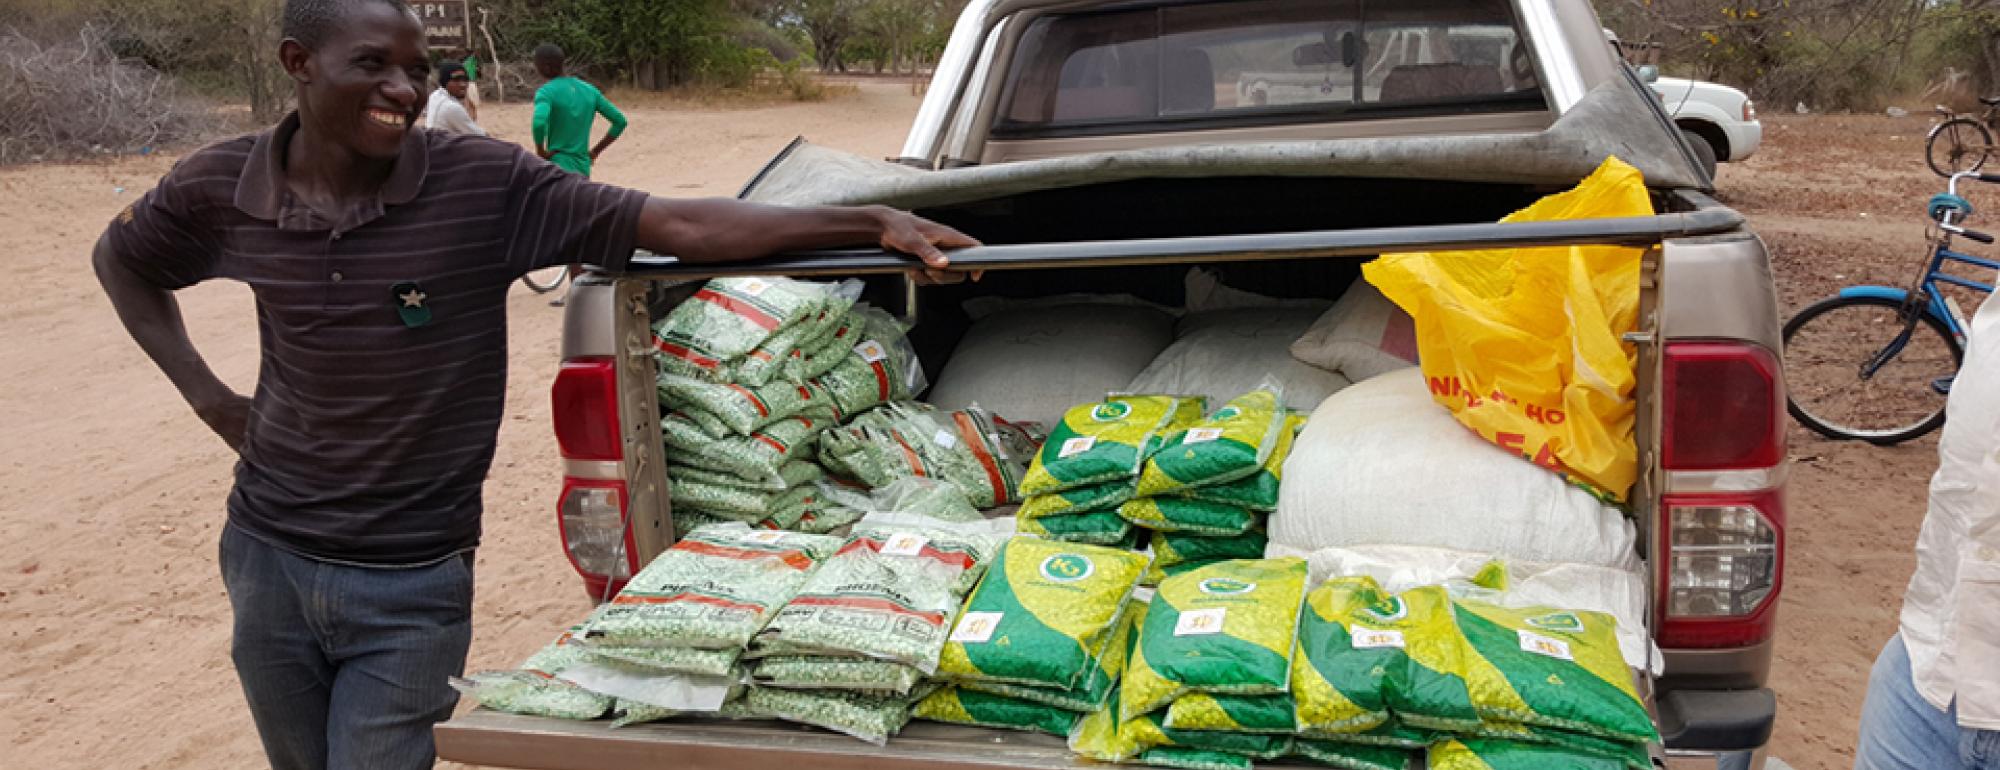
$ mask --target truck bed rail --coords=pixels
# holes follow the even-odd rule
[[[1743,227],[1742,215],[1704,195],[1682,192],[1694,210],[1649,216],[1538,222],[1457,224],[1280,233],[994,245],[964,249],[951,253],[953,265],[966,270],[1038,269],[1366,256],[1384,253],[1592,244],[1647,245],[1668,239],[1725,233]],[[723,275],[837,276],[900,273],[913,267],[911,258],[877,249],[837,249],[784,255],[763,260],[722,265],[685,262],[675,257],[642,252],[634,256],[625,272],[631,276],[687,279]]]

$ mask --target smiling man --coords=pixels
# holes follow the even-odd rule
[[[401,0],[288,0],[279,59],[295,85],[298,110],[271,129],[197,150],[110,224],[92,256],[99,279],[126,328],[208,426],[239,454],[219,550],[221,570],[234,612],[233,659],[270,763],[277,768],[417,768],[433,763],[431,725],[449,715],[457,699],[446,680],[461,671],[470,636],[473,551],[480,537],[481,486],[494,454],[506,379],[506,300],[509,287],[526,271],[579,261],[619,270],[637,245],[697,262],[725,262],[814,247],[870,243],[917,256],[931,271],[947,268],[941,249],[973,244],[953,230],[886,208],[781,208],[724,200],[668,200],[588,181],[507,143],[416,129],[429,74],[421,25]],[[218,277],[247,283],[255,294],[262,360],[254,397],[240,396],[214,374],[190,341],[172,291]]]

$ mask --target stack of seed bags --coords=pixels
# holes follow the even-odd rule
[[[935,721],[1028,730],[1067,735],[1080,715],[1105,707],[1124,668],[1130,639],[1145,606],[1132,597],[1147,564],[1145,555],[1125,550],[1017,536],[1007,542],[966,604],[944,650],[936,677],[950,684],[917,704],[914,716]]]
[[[1119,514],[1119,506],[1135,497],[1140,475],[1148,456],[1176,429],[1199,421],[1206,405],[1204,398],[1151,395],[1115,395],[1105,401],[1070,408],[1037,453],[1019,488],[1023,501],[1018,514],[1021,532],[1064,541],[1104,545],[1127,544],[1134,534],[1131,524]]]
[[[713,279],[654,326],[654,343],[661,368],[658,387],[666,417],[662,420],[671,497],[681,533],[710,522],[738,521],[766,528],[825,532],[852,521],[857,514],[829,507],[814,491],[824,472],[813,462],[812,448],[821,433],[854,415],[890,400],[912,396],[924,387],[921,369],[900,323],[883,311],[854,303],[860,284],[822,284],[779,278],[738,277]]]
[[[903,478],[938,478],[956,485],[974,507],[984,509],[1017,503],[1018,486],[1029,459],[1042,441],[1038,425],[1012,423],[986,412],[976,404],[960,411],[944,412],[920,402],[899,400],[865,412],[842,427],[821,434],[817,457],[826,471],[869,488],[883,488]]]
[[[1428,745],[1430,767],[1457,770],[1522,767],[1649,768],[1646,744],[1659,740],[1617,647],[1615,620],[1601,613],[1500,605],[1501,593],[1489,590],[1452,590],[1433,584],[1390,595],[1368,577],[1341,577],[1324,583],[1310,594],[1300,628],[1292,688],[1300,749],[1351,751],[1356,745],[1413,749]]]
[[[742,674],[738,662],[747,643],[841,544],[836,537],[753,529],[739,522],[704,526],[693,531],[641,570],[614,599],[589,618],[572,644],[585,654],[558,675],[595,692],[664,710],[714,711],[736,690]]]
[[[880,745],[906,723],[911,705],[930,691],[922,681],[936,670],[941,651],[962,602],[1013,525],[1011,520],[949,520],[909,510],[907,500],[938,496],[909,495],[902,511],[873,511],[857,523],[845,543],[756,637],[750,648],[752,685],[742,704],[747,713],[822,726]],[[946,499],[969,511],[953,486],[937,484]]]
[[[1155,558],[1148,583],[1157,583],[1164,577],[1224,560],[1262,558],[1265,550],[1264,517],[1276,507],[1282,467],[1304,419],[1285,412],[1280,387],[1269,384],[1236,397],[1205,419],[1172,432],[1147,459],[1135,491],[1137,497],[1120,505],[1117,513],[1127,521],[1150,532],[1148,544]]]

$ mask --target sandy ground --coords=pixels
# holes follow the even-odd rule
[[[0,524],[0,652],[17,667],[0,685],[0,725],[8,767],[216,768],[258,766],[259,748],[227,657],[230,617],[214,561],[232,459],[124,335],[90,275],[86,256],[103,223],[165,172],[172,158],[153,156],[105,164],[0,170],[0,254],[19,280],[0,284],[0,314],[10,326],[0,408],[0,493],[14,502]],[[1831,444],[1795,431],[1789,561],[1774,686],[1782,701],[1775,752],[1802,770],[1846,768],[1867,667],[1893,626],[1935,449],[1929,441],[1892,449]],[[1775,251],[1788,308],[1859,279],[1901,282],[1916,256],[1921,200],[1936,186],[1920,166],[1922,119],[1787,118],[1771,121],[1768,144],[1758,158],[1723,170],[1724,196],[1750,213]],[[512,299],[510,390],[498,454],[487,488],[486,536],[479,557],[473,668],[512,665],[586,610],[587,602],[560,549],[550,510],[559,477],[546,396],[557,352],[560,314],[523,288]],[[873,83],[832,102],[731,109],[667,103],[631,105],[633,128],[599,165],[599,178],[672,196],[729,195],[794,135],[876,157],[894,154],[917,101],[905,84]],[[224,378],[248,391],[254,379],[257,351],[250,294],[238,285],[204,285],[180,296],[197,344]],[[489,106],[484,122],[508,139],[525,137],[528,114],[518,106]]]

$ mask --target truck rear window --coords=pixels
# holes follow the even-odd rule
[[[1021,33],[991,135],[1012,138],[1087,135],[1466,113],[1542,110],[1547,106],[1528,43],[1508,0],[1419,0],[1391,3],[1356,0],[1248,0],[1168,5],[1038,17]]]

